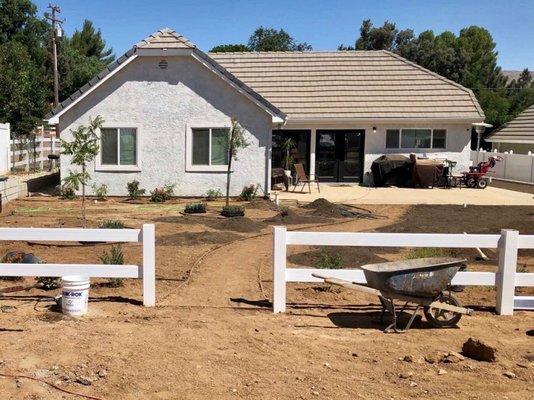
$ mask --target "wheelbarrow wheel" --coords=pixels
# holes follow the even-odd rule
[[[451,327],[456,326],[461,318],[461,314],[450,311],[429,307],[424,307],[424,314],[426,319],[433,327],[440,328],[447,328]],[[451,293],[447,292],[443,292],[437,300],[443,303],[456,306],[461,307],[461,302]]]

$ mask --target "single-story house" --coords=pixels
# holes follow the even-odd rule
[[[58,124],[61,138],[69,141],[71,130],[99,115],[105,120],[101,133],[101,151],[89,172],[95,185],[106,184],[111,195],[125,195],[127,182],[137,179],[143,188],[150,189],[167,184],[176,184],[176,195],[198,196],[210,189],[225,188],[227,161],[225,135],[233,116],[243,125],[250,145],[240,152],[233,168],[231,193],[238,194],[245,184],[258,184],[269,192],[271,169],[282,165],[278,138],[289,136],[296,140],[295,159],[303,163],[310,175],[324,182],[361,182],[370,177],[369,170],[373,160],[385,153],[418,154],[422,156],[446,158],[457,161],[459,170],[470,166],[470,124],[484,121],[484,114],[472,91],[440,76],[388,51],[339,51],[204,53],[179,33],[167,28],[156,32],[140,42],[56,108],[49,119],[49,124]],[[61,155],[61,177],[65,177],[73,167],[68,156]]]
[[[534,153],[534,105],[532,105],[519,114],[516,118],[509,122],[499,129],[491,133],[485,140],[492,143],[492,149],[500,152],[511,151],[518,154],[528,154],[529,151]]]

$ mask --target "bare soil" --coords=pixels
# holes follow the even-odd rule
[[[110,288],[104,279],[92,281],[89,315],[78,319],[65,318],[53,304],[56,293],[35,289],[0,298],[0,373],[23,374],[48,381],[66,389],[106,399],[341,399],[441,399],[445,398],[494,399],[526,399],[534,397],[534,314],[519,311],[512,317],[494,315],[495,290],[476,286],[458,294],[463,303],[475,309],[475,316],[462,318],[457,329],[431,329],[423,318],[405,335],[384,334],[379,320],[380,306],[375,297],[322,285],[288,284],[288,313],[274,316],[270,308],[272,277],[272,224],[287,224],[289,229],[332,231],[434,232],[498,233],[504,227],[534,235],[534,207],[434,206],[364,205],[353,214],[317,212],[317,208],[290,207],[281,214],[271,203],[259,201],[247,205],[246,218],[226,219],[217,216],[222,202],[209,202],[207,215],[182,215],[185,199],[159,204],[112,199],[89,204],[89,226],[96,227],[105,219],[118,219],[134,229],[145,223],[156,223],[157,257],[157,308],[141,307],[141,281],[127,280],[122,288]],[[79,201],[65,201],[54,198],[32,198],[9,203],[0,219],[3,227],[81,227]],[[111,246],[103,244],[0,242],[0,254],[14,250],[31,252],[48,262],[99,263],[98,255]],[[76,399],[35,380],[0,378],[0,399]],[[326,251],[341,253],[344,268],[355,268],[366,263],[406,258],[408,249],[382,248],[335,248]],[[471,336],[497,348],[497,362],[489,363],[467,359],[452,363],[427,363],[434,355],[461,351],[463,343]],[[323,249],[305,246],[290,246],[288,253],[289,266],[313,266],[319,259]],[[474,250],[451,250],[467,259],[471,270],[496,270],[496,252],[487,251],[490,261],[479,261]],[[534,251],[521,251],[518,265],[521,270],[534,272]],[[123,245],[126,264],[141,263],[139,245]],[[14,282],[0,281],[0,288],[12,286]],[[33,284],[32,278],[26,278],[24,284]]]

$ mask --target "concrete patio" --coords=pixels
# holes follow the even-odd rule
[[[343,185],[325,183],[320,185],[320,194],[316,186],[312,186],[310,194],[307,186],[302,193],[300,185],[294,193],[291,187],[289,192],[283,191],[273,191],[270,197],[274,200],[276,193],[282,203],[296,201],[305,203],[314,201],[319,198],[324,198],[334,203],[357,204],[451,204],[461,205],[465,204],[472,205],[497,205],[534,206],[534,195],[530,193],[524,193],[490,186],[483,190],[466,188],[458,189],[443,189],[439,188],[429,189],[398,188],[392,187],[381,188],[367,187],[355,185]]]

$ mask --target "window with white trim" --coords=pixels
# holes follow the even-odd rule
[[[446,149],[446,129],[411,128],[409,129],[390,129],[386,130],[386,149]]]
[[[137,132],[136,128],[101,128],[101,155],[100,164],[103,166],[133,166],[137,165]]]
[[[228,165],[228,140],[229,128],[192,128],[191,166],[221,166]]]

